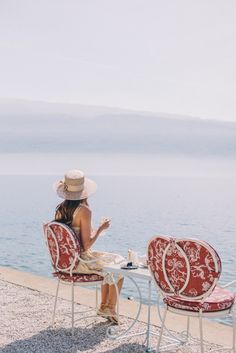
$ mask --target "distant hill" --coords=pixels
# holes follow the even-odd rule
[[[166,114],[130,111],[116,108],[87,106],[75,104],[65,104],[38,102],[32,102],[17,100],[0,100],[0,153],[56,152],[65,153],[98,152],[104,153],[119,152],[161,154],[200,157],[214,156],[229,157],[236,157],[236,122],[223,122],[186,117],[174,116]]]

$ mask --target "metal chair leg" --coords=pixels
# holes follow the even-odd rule
[[[203,333],[202,318],[202,310],[200,310],[199,315],[199,323],[200,337],[200,341],[201,353],[204,353],[203,338]]]
[[[74,282],[72,282],[72,337],[74,334]]]
[[[150,347],[150,333],[151,329],[150,331],[151,314],[151,280],[149,280],[148,283],[148,322],[146,336],[146,351],[150,351],[151,350]]]
[[[54,325],[55,319],[56,306],[57,302],[59,289],[60,279],[58,279],[57,287],[56,292],[55,300],[54,303],[54,307],[52,321],[52,326]]]
[[[235,348],[236,340],[236,320],[234,310],[232,313],[233,325],[232,330],[233,328],[233,342],[232,349],[233,353],[236,353],[236,346]]]
[[[190,324],[190,316],[188,316],[187,319],[187,331],[186,336],[186,340],[187,342],[189,338]]]
[[[96,304],[95,302],[96,306],[96,311],[98,308],[98,285],[96,285]]]
[[[159,353],[159,350],[162,336],[164,328],[164,325],[167,313],[167,307],[166,307],[163,315],[161,328],[158,341],[157,344],[156,353]]]

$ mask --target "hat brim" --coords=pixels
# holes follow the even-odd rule
[[[97,185],[93,180],[86,178],[85,177],[84,183],[84,187],[82,191],[78,192],[65,191],[64,188],[64,186],[61,180],[57,181],[54,185],[53,187],[56,192],[60,198],[62,198],[66,200],[82,200],[87,198],[91,195],[95,193],[97,189]]]

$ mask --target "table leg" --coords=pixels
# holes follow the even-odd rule
[[[108,337],[112,339],[119,339],[136,336],[145,334],[146,332],[135,333],[133,334],[128,334],[138,320],[141,311],[142,303],[142,297],[141,292],[137,284],[132,277],[128,276],[126,277],[129,278],[136,288],[139,295],[139,305],[137,313],[131,324],[129,326],[124,332],[120,332],[121,330],[120,326],[119,324],[117,330],[113,325],[112,327],[108,327],[106,332],[107,336]],[[119,316],[119,295],[117,298],[117,309],[118,313],[117,313]],[[118,291],[118,289],[114,280],[114,284]]]

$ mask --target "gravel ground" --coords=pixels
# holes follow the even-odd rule
[[[145,353],[144,336],[135,337],[123,340],[111,340],[106,337],[106,329],[110,325],[107,320],[99,317],[81,320],[76,323],[75,338],[71,338],[70,319],[66,314],[70,313],[71,306],[69,301],[59,299],[56,316],[56,323],[53,329],[48,327],[50,326],[54,297],[23,287],[12,284],[4,281],[0,281],[0,288],[1,292],[0,301],[1,308],[0,323],[0,353],[76,353],[80,352],[89,353],[107,352],[114,353]],[[179,348],[175,350],[172,347],[171,352],[179,352],[183,353],[194,352],[199,352],[199,348],[197,345],[197,340],[191,340],[192,345]],[[206,343],[205,347],[207,352],[218,349],[214,352],[218,352],[220,347],[211,345]],[[132,320],[122,316],[122,331]],[[145,323],[139,322],[135,326],[135,330],[145,331]],[[82,311],[89,308],[76,304],[76,311]],[[156,343],[156,337],[152,335],[151,342],[151,346],[155,347]],[[158,332],[158,327],[153,327],[153,332]]]

